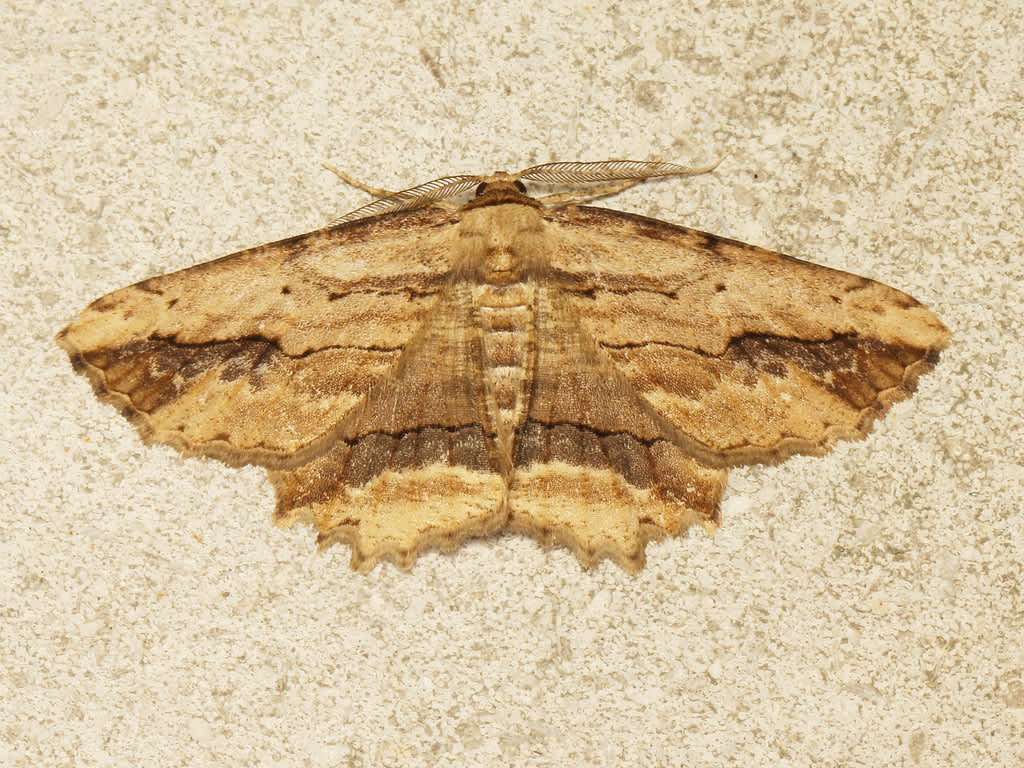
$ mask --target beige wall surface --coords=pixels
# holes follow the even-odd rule
[[[370,2],[189,3],[5,2],[0,63],[5,87],[0,112],[0,328],[0,763],[6,766],[1006,766],[1024,763],[1024,333],[1024,183],[1024,12],[1019,4],[715,2],[542,3]],[[318,227],[368,200],[320,166],[327,161],[371,184],[398,189],[447,174],[513,170],[549,160],[656,159],[698,163],[725,157],[713,174],[641,185],[603,204],[742,240],[890,283],[930,306],[955,334],[935,371],[862,442],[844,443],[829,455],[732,472],[720,531],[650,544],[646,568],[634,576],[607,562],[587,572],[568,551],[509,534],[473,542],[450,554],[426,553],[408,573],[385,564],[364,575],[350,571],[344,544],[319,554],[308,527],[274,528],[272,487],[259,468],[235,469],[142,444],[133,428],[76,376],[52,337],[92,299],[137,280]]]

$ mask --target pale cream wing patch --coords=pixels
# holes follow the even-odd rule
[[[58,343],[68,351],[76,368],[87,374],[99,396],[121,408],[148,441],[170,444],[188,454],[210,455],[231,464],[257,463],[272,467],[300,464],[323,450],[334,428],[354,409],[374,383],[395,365],[405,346],[424,323],[448,281],[454,218],[451,212],[429,209],[366,219],[268,244],[121,289],[96,300],[57,336]]]
[[[551,250],[552,280],[560,286],[589,334],[642,396],[677,429],[677,443],[705,462],[721,465],[778,460],[794,453],[821,453],[839,439],[862,437],[875,417],[912,393],[918,376],[930,369],[951,335],[934,314],[905,293],[870,280],[727,239],[635,215],[605,209],[569,206],[544,212],[558,245]]]

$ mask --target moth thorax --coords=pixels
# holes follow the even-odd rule
[[[516,256],[512,249],[507,247],[500,247],[491,249],[483,266],[483,278],[485,282],[495,286],[507,286],[522,280],[522,268],[521,261]]]
[[[531,282],[496,282],[479,282],[474,289],[474,296],[481,320],[485,361],[484,373],[488,389],[492,395],[497,409],[499,442],[511,455],[512,441],[515,433],[523,421],[528,403],[528,384],[532,377],[532,348],[535,288]]]

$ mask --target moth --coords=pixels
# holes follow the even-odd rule
[[[454,549],[464,540],[508,529],[570,548],[585,567],[607,557],[630,571],[642,568],[648,540],[680,534],[696,523],[712,531],[720,524],[720,502],[730,467],[781,461],[794,454],[825,454],[838,440],[863,438],[875,418],[912,393],[918,377],[933,367],[951,335],[935,315],[907,294],[877,282],[733,240],[633,214],[583,205],[580,192],[531,197],[523,182],[590,187],[592,200],[652,178],[706,171],[660,162],[610,161],[598,163],[548,163],[517,172],[446,177],[383,197],[321,229],[137,283],[97,299],[56,336],[77,371],[86,374],[99,398],[117,406],[148,442],[172,445],[184,454],[265,467],[277,492],[276,523],[310,522],[322,547],[341,541],[350,546],[352,567],[366,572],[383,560],[407,569],[425,548]]]

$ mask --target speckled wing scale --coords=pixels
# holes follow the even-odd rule
[[[449,177],[384,197],[327,228],[138,283],[98,299],[56,337],[101,398],[117,405],[147,440],[230,463],[265,465],[278,492],[278,523],[310,522],[324,545],[344,541],[351,549],[353,566],[366,571],[383,559],[408,568],[425,548],[455,549],[466,538],[508,529],[567,546],[588,566],[606,557],[633,571],[643,566],[646,541],[701,525],[714,530],[729,467],[827,451],[838,439],[859,439],[890,405],[911,395],[918,377],[934,365],[950,334],[935,316],[911,297],[886,285],[752,246],[631,214],[574,204],[565,195],[531,198],[522,183],[609,184],[596,194],[618,191],[648,178],[700,172],[666,163],[614,161],[603,163],[550,163],[513,174]],[[470,201],[458,207],[446,201],[474,190]]]

